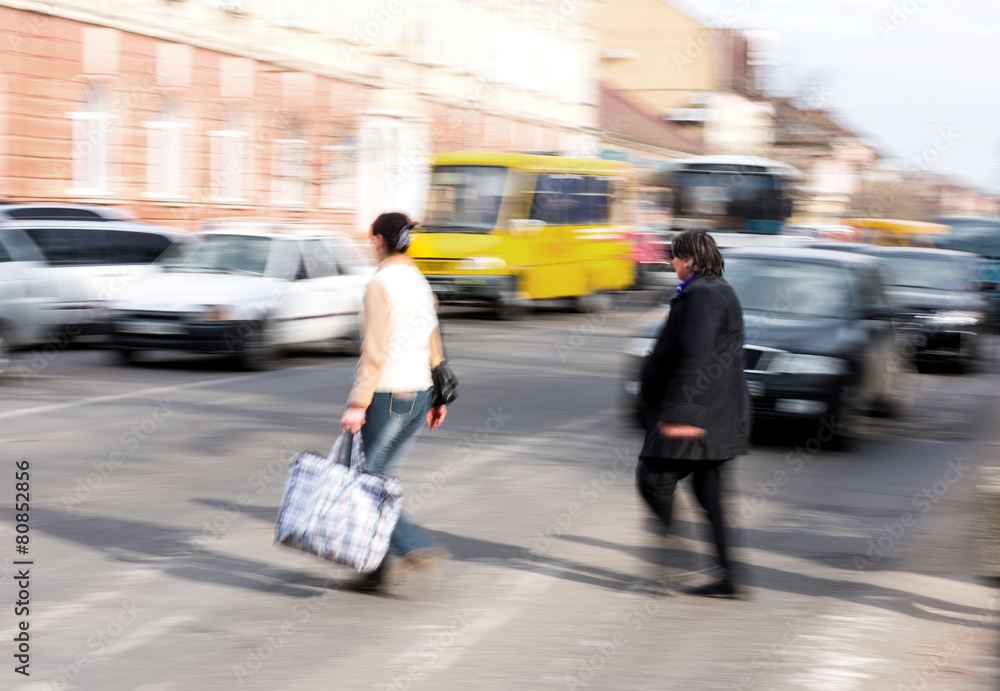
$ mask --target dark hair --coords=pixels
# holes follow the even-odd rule
[[[410,235],[413,225],[409,218],[404,214],[396,212],[387,212],[378,216],[372,224],[372,236],[382,236],[385,241],[387,250],[390,254],[406,252],[411,240]]]
[[[704,276],[721,276],[724,268],[724,260],[714,239],[704,230],[694,229],[679,233],[672,238],[671,246],[672,256],[691,261],[691,272]]]

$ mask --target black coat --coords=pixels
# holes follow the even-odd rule
[[[724,460],[746,453],[750,426],[750,404],[743,368],[744,331],[741,306],[732,288],[722,277],[696,277],[672,301],[666,323],[642,371],[641,396],[646,409],[647,433],[640,457],[695,460]],[[700,439],[675,439],[663,437],[656,428],[659,422],[693,425],[705,429],[707,433]]]

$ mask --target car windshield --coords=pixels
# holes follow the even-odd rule
[[[362,245],[358,243],[338,238],[331,241],[336,250],[338,261],[343,264],[349,267],[371,267],[373,264],[372,258],[364,250]]]
[[[764,312],[773,317],[791,316],[832,317],[836,318],[846,316],[850,303],[850,280],[848,270],[840,267],[809,262],[764,258],[726,258],[724,276],[733,287],[745,311]]]
[[[993,221],[984,221],[971,220],[952,223],[950,233],[935,239],[935,246],[941,249],[948,249],[969,252],[995,259],[1000,257],[1000,223]]]
[[[466,166],[444,165],[435,167],[431,179],[426,216],[421,228],[422,232],[466,232],[486,233],[492,230],[496,225],[507,176],[507,168],[499,166],[470,165]]]
[[[886,280],[890,287],[926,289],[945,291],[965,290],[969,282],[968,270],[961,263],[950,257],[887,255],[882,256],[889,270]]]
[[[782,196],[780,179],[772,175],[758,175],[724,172],[683,172],[676,177],[675,204],[675,213],[679,216],[701,218],[720,218],[741,219],[741,225],[747,221],[758,220],[781,219],[788,215],[783,213],[781,201]]]
[[[266,269],[272,243],[272,238],[257,236],[220,234],[207,236],[204,240],[184,247],[178,255],[163,260],[169,270],[183,271],[263,275]]]

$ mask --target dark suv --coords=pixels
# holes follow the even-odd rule
[[[828,243],[820,247],[877,257],[884,261],[886,291],[897,310],[897,334],[904,353],[918,363],[936,360],[954,363],[964,370],[972,367],[980,358],[982,336],[994,318],[987,291],[995,289],[994,283],[983,280],[984,267],[982,258],[972,253],[920,247],[892,247],[850,243]]]
[[[893,329],[893,309],[884,292],[878,259],[848,253],[796,248],[743,248],[725,250],[725,277],[738,295],[743,309],[745,330],[744,367],[755,418],[825,422],[839,443],[851,435],[850,427],[858,414],[888,414],[895,401],[899,360]],[[638,373],[663,324],[663,318],[645,323],[629,342],[626,351],[630,357],[624,390],[637,408]]]

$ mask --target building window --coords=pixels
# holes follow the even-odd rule
[[[237,202],[246,201],[250,195],[248,184],[251,177],[253,160],[250,133],[244,113],[239,108],[230,108],[227,114],[226,129],[209,132],[211,147],[211,168],[209,184],[209,196],[215,201]]]
[[[275,21],[279,24],[283,26],[302,28],[309,26],[309,0],[277,0],[276,5],[276,14]]]
[[[306,200],[307,173],[308,167],[306,159],[309,147],[308,142],[300,139],[281,139],[273,141],[273,202],[281,204],[304,204]]]
[[[356,205],[356,177],[358,153],[354,137],[342,137],[335,144],[324,146],[322,152],[322,198],[321,202],[324,206],[339,207],[352,207]]]
[[[73,162],[73,190],[76,194],[91,195],[105,195],[109,193],[110,181],[110,154],[114,117],[110,112],[107,94],[104,88],[96,84],[88,84],[85,88],[85,99],[81,110],[69,114],[73,124],[72,158]]]
[[[143,123],[147,130],[147,191],[149,195],[162,198],[173,198],[182,196],[186,187],[184,179],[185,130],[188,126],[181,121],[176,104],[172,99],[165,99],[157,120]]]

